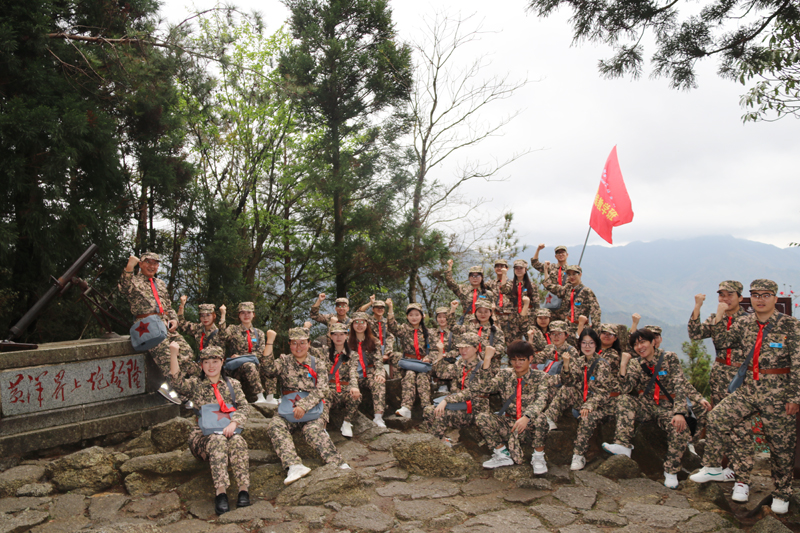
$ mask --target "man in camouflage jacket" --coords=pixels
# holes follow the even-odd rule
[[[578,320],[580,316],[586,316],[593,327],[598,327],[601,323],[601,309],[596,297],[591,289],[582,284],[582,268],[577,265],[568,265],[567,270],[567,284],[563,286],[551,283],[548,278],[545,278],[544,285],[546,289],[561,298],[561,306],[558,313],[564,317],[564,321],[569,325],[569,334],[575,337],[579,324]],[[553,266],[546,262],[546,272],[553,271]]]
[[[265,335],[263,331],[252,326],[252,322],[255,316],[255,306],[253,302],[241,302],[237,309],[240,324],[227,326],[222,319],[220,323],[222,340],[227,344],[229,358],[252,355],[258,357],[263,353],[265,345]],[[243,384],[248,400],[258,403],[277,405],[274,395],[276,388],[276,384],[274,379],[267,380],[269,399],[264,396],[265,389],[262,384],[257,363],[245,362],[229,374]]]

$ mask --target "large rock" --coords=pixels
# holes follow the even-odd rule
[[[15,513],[27,509],[32,509],[45,511],[48,510],[52,498],[46,497],[17,497],[19,498],[10,497],[0,499],[0,516],[5,513]]]
[[[145,494],[150,494],[167,491],[177,488],[181,484],[182,476],[168,475],[163,475],[135,472],[126,476],[123,483],[128,494],[132,496],[139,496]]]
[[[561,487],[552,495],[568,506],[574,508],[588,510],[592,508],[596,500],[597,492],[595,489],[588,487]]]
[[[642,476],[642,472],[637,462],[625,455],[620,454],[618,455],[613,455],[604,461],[595,471],[595,473],[615,480],[637,478]]]
[[[167,452],[188,446],[188,437],[196,425],[183,417],[175,417],[151,428],[151,439],[154,446],[161,453]]]
[[[479,515],[452,529],[453,533],[517,533],[521,531],[526,531],[535,530],[543,525],[539,520],[522,509],[509,509],[505,510]]]
[[[15,496],[17,491],[24,486],[38,482],[45,475],[45,467],[37,465],[24,465],[11,468],[0,473],[0,498]],[[30,496],[36,496],[31,493]]]
[[[681,522],[685,522],[700,512],[694,509],[682,509],[658,505],[654,505],[633,503],[627,503],[618,513],[627,518],[629,522],[646,525],[657,528],[672,528]]]
[[[16,492],[16,496],[21,497],[42,497],[51,495],[55,489],[52,483],[32,483],[21,486]]]
[[[250,472],[250,486],[249,491],[252,497],[261,498],[271,500],[277,497],[282,491],[284,487],[283,480],[286,476],[286,472],[280,464],[267,464],[256,468]]]
[[[27,510],[15,516],[4,515],[0,520],[0,533],[21,533],[29,530],[35,526],[44,522],[48,519],[48,513],[40,511]]]
[[[395,522],[392,517],[384,513],[374,503],[357,507],[346,507],[337,513],[332,522],[333,527],[345,528],[352,531],[377,532],[389,531]]]
[[[165,475],[170,474],[193,474],[208,468],[207,463],[201,461],[193,456],[189,450],[174,450],[176,451],[132,458],[121,465],[120,470],[124,475],[130,474],[135,472],[157,474]]]
[[[251,522],[255,520],[261,520],[269,522],[280,521],[284,520],[284,514],[269,503],[265,501],[259,501],[248,507],[233,509],[229,512],[222,515],[216,521],[221,524],[242,523]]]
[[[338,466],[330,464],[323,467],[314,469],[310,474],[286,487],[277,497],[276,504],[280,506],[311,505],[320,505],[330,502],[336,502],[346,505],[359,505],[369,501],[369,497],[363,489],[364,485],[358,474],[353,470],[342,470]]]
[[[120,476],[117,467],[118,456],[107,452],[99,447],[92,447],[61,458],[47,465],[47,475],[51,480],[54,486],[61,492],[79,489],[96,492],[114,486],[120,482]]]
[[[546,521],[552,526],[557,527],[564,527],[574,522],[579,516],[577,511],[567,507],[544,504],[531,506],[529,509]]]
[[[140,518],[148,518],[150,519],[166,515],[181,510],[181,505],[180,500],[177,494],[173,492],[166,492],[134,502],[125,507],[124,511],[129,515]]]
[[[709,512],[704,512],[693,517],[687,522],[679,524],[678,529],[679,533],[704,533],[718,530],[721,528],[732,527],[733,523],[724,518],[719,513]]]
[[[792,531],[779,520],[772,515],[768,515],[755,524],[751,530],[751,533],[789,533]]]
[[[481,467],[468,453],[457,453],[438,439],[431,435],[419,433],[410,435],[392,446],[392,452],[401,467],[411,472],[430,477],[458,477],[479,472]]]
[[[74,516],[83,516],[89,503],[89,499],[82,495],[78,494],[65,494],[57,497],[52,504],[50,508],[50,517],[56,520],[65,519]]]
[[[393,482],[376,489],[376,493],[381,497],[408,499],[427,499],[450,498],[460,493],[459,485],[450,481],[438,479],[422,479],[422,480],[407,482]]]

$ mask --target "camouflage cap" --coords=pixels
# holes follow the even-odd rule
[[[479,274],[483,275],[483,270],[481,266],[472,266],[471,268],[470,266],[469,272],[470,274],[475,273],[481,273]]]
[[[472,332],[469,332],[462,335],[457,339],[456,343],[456,347],[460,348],[463,347],[473,347],[477,348],[481,342],[481,338],[477,334]]]
[[[545,308],[535,309],[535,316],[538,317],[546,317],[550,318],[552,316],[550,310]]]
[[[336,322],[329,324],[328,331],[329,334],[336,333],[349,333],[349,329],[346,325]]]
[[[348,305],[349,307],[349,299],[345,297],[339,297],[338,299],[337,297],[334,303],[337,304],[343,303]]]
[[[574,271],[575,272],[582,274],[582,269],[580,266],[576,265],[568,265],[566,268],[566,272]]]
[[[555,320],[557,321],[552,321],[549,325],[549,329],[551,333],[557,332],[561,332],[565,333],[569,330],[566,322],[559,320]]]
[[[309,339],[309,334],[307,330],[299,327],[289,329],[288,335],[290,340],[298,340]]]
[[[153,252],[148,252],[150,251],[143,253],[140,257],[140,261],[151,260],[158,262],[160,262],[160,256]]]
[[[199,307],[199,313],[214,313],[215,311],[215,305],[213,304],[200,304]]]
[[[612,324],[606,323],[604,323],[600,325],[599,330],[600,333],[609,333],[614,335],[618,335],[618,332],[616,327]]]
[[[437,307],[435,310],[435,315],[441,314],[445,314],[449,313],[450,309],[449,307]]]
[[[353,321],[360,320],[368,321],[369,319],[368,315],[364,312],[355,312],[357,313],[353,313],[351,317]]]
[[[384,307],[385,309],[386,305],[385,302],[382,300],[375,300],[373,304],[372,305],[373,308],[378,307]]]
[[[495,260],[494,264],[495,266],[500,265],[508,266],[508,262],[504,259],[500,258],[502,259],[499,259]]]
[[[422,306],[418,303],[409,303],[406,309],[406,314],[407,314],[412,310],[416,310],[423,314],[424,316],[424,312]]]
[[[526,261],[521,259],[517,259],[519,260],[515,260],[513,266],[516,267],[523,267],[527,269],[528,265]]]
[[[238,306],[238,313],[245,311],[255,312],[255,306],[253,302],[241,302]]]
[[[558,247],[557,245],[554,251],[556,253],[557,253],[561,250],[565,251],[565,252],[567,251],[567,247],[563,245],[559,245]]]
[[[750,287],[750,291],[757,290],[770,291],[776,294],[778,293],[778,287],[777,283],[771,280],[765,279],[756,279],[751,282]]]
[[[487,299],[483,298],[478,298],[475,303],[475,306],[476,310],[480,308],[484,308],[492,310],[495,306]]]
[[[742,294],[743,290],[743,286],[740,282],[733,280],[727,280],[720,283],[719,286],[718,292],[722,291],[735,292],[740,295]]]
[[[650,331],[656,335],[661,336],[662,334],[662,328],[658,326],[654,325],[648,325],[643,328]]]
[[[199,355],[199,359],[201,360],[214,358],[218,358],[224,361],[225,357],[222,348],[218,346],[210,346],[200,351]]]

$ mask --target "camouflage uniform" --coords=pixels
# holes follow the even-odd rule
[[[455,323],[455,314],[453,308],[449,307],[440,307],[435,310],[435,317],[441,314],[446,314],[448,318],[448,324],[446,328],[443,328],[437,325],[436,331],[432,333],[433,338],[431,342],[433,348],[440,341],[445,347],[445,352],[448,353],[447,358],[453,361],[459,356],[457,347],[456,349],[457,336],[453,333],[452,328]],[[436,381],[441,385],[447,386],[451,390],[455,390],[455,382],[450,378],[445,379],[436,372],[436,364],[432,369],[432,374]]]
[[[239,488],[249,486],[249,459],[247,442],[238,433],[229,438],[221,434],[215,434],[204,436],[200,428],[196,426],[189,436],[189,447],[193,455],[203,461],[209,461],[213,482],[216,489],[226,489],[230,484],[228,472],[229,465]],[[180,372],[177,376],[169,376],[169,381],[174,390],[194,403],[198,408],[209,403],[218,403],[213,387],[210,381],[204,377],[188,379]],[[247,419],[250,408],[238,380],[231,379],[235,397],[236,411],[229,414],[231,421],[236,422],[238,427],[243,428]],[[217,385],[217,389],[226,404],[233,405],[234,403],[224,379],[220,379]],[[224,355],[220,347],[215,346],[204,349],[199,357],[218,357],[222,359]]]
[[[178,317],[179,331],[186,333],[194,337],[197,343],[198,349],[200,351],[207,347],[216,346],[223,347],[224,343],[220,337],[220,331],[214,323],[209,331],[205,327],[202,323],[193,323],[186,320],[183,312],[179,312],[177,316]],[[213,313],[215,308],[214,304],[201,304],[199,307],[199,313]]]
[[[693,340],[712,339],[716,353],[716,359],[710,373],[709,381],[712,402],[716,407],[728,394],[727,389],[746,357],[740,346],[732,347],[722,347],[719,343],[719,334],[730,329],[734,323],[749,315],[740,307],[733,316],[726,315],[719,324],[714,325],[715,312],[702,324],[699,319],[690,319],[688,325],[689,338]],[[748,417],[743,423],[733,428],[731,432],[723,436],[725,455],[729,458],[731,467],[736,474],[737,480],[750,479],[750,474],[754,466],[755,447],[751,433],[752,417]],[[723,282],[720,286],[720,290],[727,290],[741,294],[743,289],[739,282]]]
[[[542,372],[532,368],[519,379],[512,368],[502,368],[495,376],[490,378],[491,370],[480,370],[480,381],[467,389],[462,395],[462,399],[469,399],[480,394],[487,395],[499,393],[504,402],[516,391],[520,379],[523,381],[521,399],[522,413],[517,412],[516,399],[510,403],[504,415],[499,415],[488,411],[476,414],[476,424],[490,448],[495,449],[506,443],[512,460],[517,464],[523,464],[523,453],[521,444],[531,440],[535,448],[544,446],[548,428],[544,414],[548,393],[547,376]],[[531,420],[526,428],[521,434],[514,434],[511,430],[516,420],[522,416],[526,416]]]
[[[600,354],[590,361],[582,355],[570,361],[570,371],[561,373],[562,386],[546,411],[546,417],[556,422],[566,409],[570,410],[569,416],[573,416],[571,410],[589,409],[588,417],[579,419],[578,429],[573,451],[574,455],[584,455],[596,427],[603,419],[612,414],[611,407],[616,407],[616,402],[612,399],[619,396],[619,374],[614,372],[610,364]],[[588,372],[594,360],[598,361],[589,377]],[[586,385],[586,399],[584,399],[584,389]]]
[[[172,341],[180,344],[179,363],[183,374],[189,377],[199,376],[200,368],[194,361],[194,354],[190,346],[178,331],[169,332],[168,321],[173,320],[178,321],[177,313],[173,310],[169,294],[166,285],[160,278],[148,278],[141,273],[135,275],[123,270],[118,286],[121,294],[125,296],[130,305],[131,312],[137,319],[147,315],[160,314],[163,322],[168,331],[167,338],[149,352],[165,377],[169,374],[170,366],[170,358],[169,345]],[[142,261],[149,258],[158,260],[158,256],[149,252],[142,255]],[[161,306],[160,310],[151,285],[151,279],[155,286]]]
[[[542,281],[543,286],[547,287],[548,284],[553,285],[558,285],[562,286],[567,284],[566,269],[567,265],[561,266],[555,264],[551,266],[549,275],[545,277]],[[550,309],[553,320],[564,320],[569,316],[562,313],[562,306],[558,309]],[[545,273],[545,265],[537,259],[531,258],[531,267],[541,273]],[[557,248],[563,248],[561,245]],[[549,291],[554,293],[554,291]]]
[[[388,320],[389,331],[395,336],[403,357],[421,360],[429,356],[430,346],[426,345],[421,327],[416,329],[408,323],[400,325],[392,315]],[[401,407],[412,408],[417,393],[419,394],[420,402],[423,408],[431,403],[431,385],[429,373],[420,373],[402,369],[402,392]],[[416,309],[422,312],[420,304],[409,304],[408,309]],[[418,350],[415,349],[414,338],[416,330]],[[429,338],[428,342],[435,342],[434,338]]]
[[[669,402],[660,387],[654,384],[645,398],[643,394],[636,396],[625,394],[619,397],[618,405],[615,443],[630,447],[636,421],[643,422],[653,419],[668,434],[668,449],[664,464],[664,472],[675,474],[681,470],[680,462],[687,445],[692,437],[688,426],[683,432],[677,432],[671,422],[674,415],[681,414],[688,420],[687,397],[693,404],[694,415],[701,416],[704,410],[700,405],[702,397],[684,376],[679,359],[675,353],[656,349],[652,362],[653,368],[663,353],[664,357],[658,376],[659,381],[674,400],[675,404]],[[632,392],[643,391],[649,382],[650,378],[640,365],[645,362],[642,358],[630,360],[624,380]],[[656,388],[659,392],[659,399],[658,403],[653,399]]]
[[[543,364],[549,360],[556,361],[560,360],[561,355],[565,353],[569,354],[573,359],[573,361],[579,357],[579,352],[572,346],[564,342],[559,348],[554,344],[547,344],[543,350],[534,354],[534,364]]]
[[[776,486],[772,496],[788,501],[792,495],[793,468],[796,437],[796,415],[786,415],[787,403],[800,404],[800,386],[797,379],[800,374],[800,326],[795,318],[784,315],[775,311],[765,324],[758,323],[755,313],[735,321],[729,331],[720,331],[717,338],[719,348],[740,347],[748,355],[757,342],[759,331],[769,325],[773,326],[767,335],[763,335],[758,361],[759,375],[756,381],[752,371],[756,361],[752,360],[743,383],[737,390],[718,403],[708,417],[707,440],[703,462],[703,466],[718,466],[722,461],[724,435],[728,434],[750,416],[758,413],[763,423],[763,427],[770,444],[770,457],[772,464],[772,476]],[[750,290],[769,290],[777,294],[777,284],[769,280],[753,280]],[[736,472],[737,482],[749,484],[749,479],[743,478]]]
[[[467,315],[463,325],[453,324],[452,329],[453,333],[460,336],[469,333],[474,333],[484,340],[486,345],[490,345],[495,348],[496,353],[491,362],[493,369],[498,369],[501,365],[501,360],[506,354],[506,348],[505,335],[499,324],[495,322],[494,326],[486,325],[481,325],[474,315]],[[491,310],[491,304],[485,301],[480,301],[475,304],[477,308],[487,307]],[[490,331],[492,326],[495,332]]]
[[[435,405],[429,405],[424,410],[424,417],[427,422],[430,433],[441,439],[449,429],[466,427],[475,423],[475,416],[479,413],[489,413],[488,395],[475,395],[465,392],[467,388],[480,386],[481,380],[487,380],[494,376],[492,372],[481,372],[480,366],[484,363],[479,357],[470,364],[460,358],[453,363],[442,356],[434,365],[434,369],[438,375],[445,379],[452,380],[453,394],[446,396],[444,400],[451,403],[467,402],[467,410],[454,410],[446,409],[442,416],[434,416]],[[474,334],[470,333],[461,337],[457,342],[457,347],[464,345],[476,347],[480,344],[480,339]],[[464,399],[468,394],[470,399]]]
[[[454,279],[451,271],[445,271],[445,281],[447,285],[455,295],[461,304],[464,314],[474,314],[474,303],[483,298],[491,303],[495,302],[495,295],[488,287],[484,281],[485,292],[481,294],[480,285],[477,289],[473,289],[472,285],[468,283],[461,285],[457,284]],[[479,272],[483,274],[481,267],[471,267],[469,271],[471,273]]]
[[[384,413],[386,405],[386,382],[379,383],[374,379],[378,376],[383,376],[388,379],[384,370],[382,356],[379,350],[368,351],[362,350],[361,356],[366,367],[366,370],[362,367],[357,349],[355,352],[351,352],[351,364],[355,369],[357,377],[357,382],[360,389],[368,388],[372,393],[374,413]]]
[[[549,280],[545,280],[544,285],[546,289],[561,298],[561,306],[558,313],[570,326],[569,331],[570,337],[574,337],[578,326],[578,317],[582,315],[586,316],[590,319],[586,326],[592,325],[597,328],[601,323],[601,309],[596,297],[592,290],[581,283],[577,286],[573,286],[568,283],[562,286],[557,284],[550,283]],[[578,266],[570,265],[567,270],[575,270],[582,273],[582,269]],[[574,302],[574,306],[569,302],[572,295]]]
[[[346,344],[341,352],[334,350],[334,354],[329,356],[327,363],[329,367],[328,380],[328,392],[326,396],[325,408],[328,420],[330,412],[343,408],[345,412],[345,421],[352,423],[360,403],[360,399],[354,399],[350,393],[350,388],[358,388],[357,362],[355,363],[353,355],[358,356],[351,351],[349,351]],[[329,325],[329,334],[335,332],[342,332],[347,333],[347,327],[337,323]]]
[[[535,311],[533,316],[530,319],[530,323],[528,329],[533,331],[532,339],[531,343],[536,353],[541,352],[547,345],[552,344],[550,336],[549,323],[546,330],[542,330],[539,326],[536,318],[540,316],[545,316],[551,318],[552,323],[552,310],[539,308]]]
[[[374,316],[367,316],[367,322],[371,329],[375,338],[378,339],[383,348],[383,354],[391,356],[392,355],[395,342],[395,338],[392,334],[388,332],[388,325],[385,315],[379,320]],[[375,304],[383,304],[383,301],[376,301]]]
[[[244,355],[254,355],[261,357],[265,347],[266,336],[262,330],[253,327],[246,329],[241,325],[232,325],[225,327],[224,323],[220,323],[222,328],[221,336],[223,341],[227,344],[229,357],[233,358]],[[245,363],[229,374],[244,384],[249,401],[255,401],[257,395],[263,393],[265,389],[262,385],[258,366],[254,363]],[[238,311],[254,310],[254,306],[250,309],[251,302],[243,302]],[[267,394],[274,394],[276,389],[275,380],[268,381],[269,389]],[[248,332],[251,338],[248,342]]]
[[[315,380],[306,367],[299,364],[291,354],[283,354],[276,358],[268,357],[261,357],[261,373],[267,377],[279,378],[282,386],[282,396],[290,391],[302,391],[309,392],[308,396],[298,401],[296,406],[308,411],[324,399],[328,393],[327,364],[324,357],[313,355],[310,349],[304,364],[310,365],[308,358],[314,357],[316,365],[316,373],[319,379]],[[344,462],[341,456],[333,444],[326,430],[327,418],[324,414],[315,420],[307,422],[290,422],[276,414],[270,419],[267,430],[275,450],[286,470],[293,465],[303,463],[296,452],[291,433],[301,430],[306,441],[318,452],[325,463],[340,464]],[[289,333],[290,339],[308,338],[308,333],[303,328],[292,328]]]
[[[338,322],[349,327],[352,319],[346,315],[344,319],[339,319],[338,315],[334,312],[333,314],[328,314],[320,313],[321,302],[313,304],[310,311],[310,318],[318,322],[329,325],[331,318],[336,317]],[[334,304],[342,302],[350,304],[347,298],[337,298]]]
[[[528,295],[521,283],[517,282],[514,274],[509,279],[495,290],[500,292],[501,297],[510,304],[510,307],[504,311],[502,325],[509,342],[526,338],[530,322],[530,318],[539,307],[539,294],[534,285],[533,293]],[[528,315],[524,316],[521,315],[523,304],[522,299],[526,294],[530,299]],[[514,266],[521,266],[527,268],[527,263],[522,260],[515,260]],[[517,303],[514,305],[515,299]]]

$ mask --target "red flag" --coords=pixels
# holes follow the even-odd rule
[[[620,169],[615,146],[612,150],[606,162],[601,178],[599,188],[594,200],[590,218],[590,227],[601,237],[609,243],[612,243],[612,228],[631,222],[633,218],[633,213],[630,199],[627,192]]]

